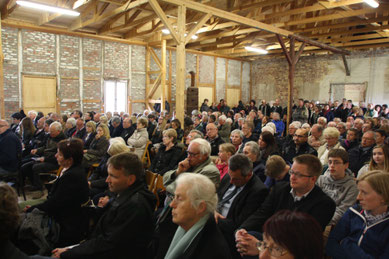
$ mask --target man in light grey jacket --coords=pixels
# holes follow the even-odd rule
[[[329,196],[335,201],[336,205],[336,210],[334,215],[331,221],[330,220],[330,225],[336,225],[345,212],[356,202],[356,198],[358,194],[358,191],[355,179],[353,173],[348,169],[349,163],[349,159],[347,151],[340,149],[332,149],[328,155],[328,168],[326,172],[318,178],[316,184]]]

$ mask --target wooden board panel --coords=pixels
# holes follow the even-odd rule
[[[240,99],[241,99],[241,89],[237,88],[227,88],[226,95],[226,101],[227,105],[231,108],[238,104]]]
[[[204,99],[208,99],[209,101],[208,105],[210,105],[212,103],[213,97],[213,92],[214,92],[212,87],[199,87],[199,91],[198,96],[199,100],[198,105],[199,103],[199,109],[200,109],[202,102],[203,104]]]
[[[31,110],[42,111],[45,115],[50,112],[57,112],[57,100],[56,95],[57,91],[56,82],[56,77],[45,77],[31,76],[23,75],[23,108],[26,113]]]

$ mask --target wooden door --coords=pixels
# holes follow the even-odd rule
[[[241,89],[239,88],[227,88],[226,95],[226,101],[227,105],[231,108],[238,104],[241,99]]]
[[[56,79],[55,77],[47,77],[31,76],[23,75],[23,108],[26,114],[29,110],[41,111],[46,115],[50,112],[57,112]]]

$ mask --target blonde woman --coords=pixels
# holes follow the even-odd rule
[[[328,154],[330,150],[335,149],[344,149],[341,145],[339,141],[340,132],[335,128],[333,127],[328,127],[330,128],[326,128],[323,132],[323,134],[325,141],[325,143],[321,146],[319,147],[318,152],[318,157],[324,167],[328,166]]]
[[[109,137],[110,139],[109,130],[106,124],[101,124],[97,127],[96,131],[96,135],[95,138],[90,145],[89,149],[85,149],[84,152],[83,165],[85,168],[89,168],[92,164],[100,162],[100,161],[104,155],[106,153],[109,146]]]
[[[358,173],[358,178],[369,171],[376,170],[381,170],[389,173],[389,147],[386,145],[378,145],[373,148],[372,154],[372,158],[369,163],[365,165],[360,169]]]
[[[234,145],[230,143],[224,143],[219,146],[219,150],[218,157],[215,162],[216,167],[219,169],[220,175],[220,179],[224,179],[223,178],[228,172],[228,162],[231,156],[235,154],[236,150]]]
[[[133,148],[135,153],[140,157],[138,158],[142,158],[145,149],[149,138],[147,130],[148,120],[143,117],[139,117],[137,121],[137,128],[131,137],[127,140],[127,144],[132,148]]]
[[[85,129],[86,127],[86,133],[83,139],[84,145],[84,149],[89,149],[89,147],[92,142],[95,138],[96,132],[96,123],[93,121],[88,121],[86,124]]]

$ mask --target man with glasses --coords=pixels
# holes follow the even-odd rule
[[[319,159],[315,156],[308,154],[304,154],[294,158],[293,164],[289,172],[290,176],[290,183],[286,182],[281,182],[275,185],[272,190],[259,209],[255,212],[241,225],[241,229],[236,232],[236,239],[240,240],[237,245],[241,254],[245,254],[250,244],[255,244],[254,237],[246,232],[251,231],[263,232],[263,226],[267,219],[280,210],[288,210],[304,212],[314,217],[324,230],[327,225],[333,216],[336,206],[334,201],[329,197],[315,184],[322,171],[322,166]]]
[[[0,120],[0,176],[4,176],[8,174],[16,172],[18,170],[19,156],[21,156],[22,149],[22,145],[20,140],[14,132],[10,128],[8,122],[4,120]]]
[[[353,148],[348,150],[350,161],[353,161],[350,165],[350,169],[355,175],[356,176],[358,172],[364,164],[368,162],[372,157],[372,151],[375,145],[374,131],[368,131],[363,134],[361,144]]]
[[[294,163],[293,162],[293,158],[299,155],[306,154],[311,154],[315,156],[317,156],[317,152],[313,147],[308,144],[308,130],[304,129],[297,129],[293,137],[293,142],[292,142],[283,149],[282,155],[286,162],[290,164]]]
[[[356,198],[358,194],[358,190],[353,174],[349,168],[348,170],[349,162],[349,157],[347,151],[340,149],[332,149],[328,154],[328,168],[324,174],[319,176],[318,180],[316,184],[330,197],[334,200],[336,204],[336,208],[334,216],[331,220],[330,225],[336,225],[340,219],[347,210],[350,207],[356,202]]]

